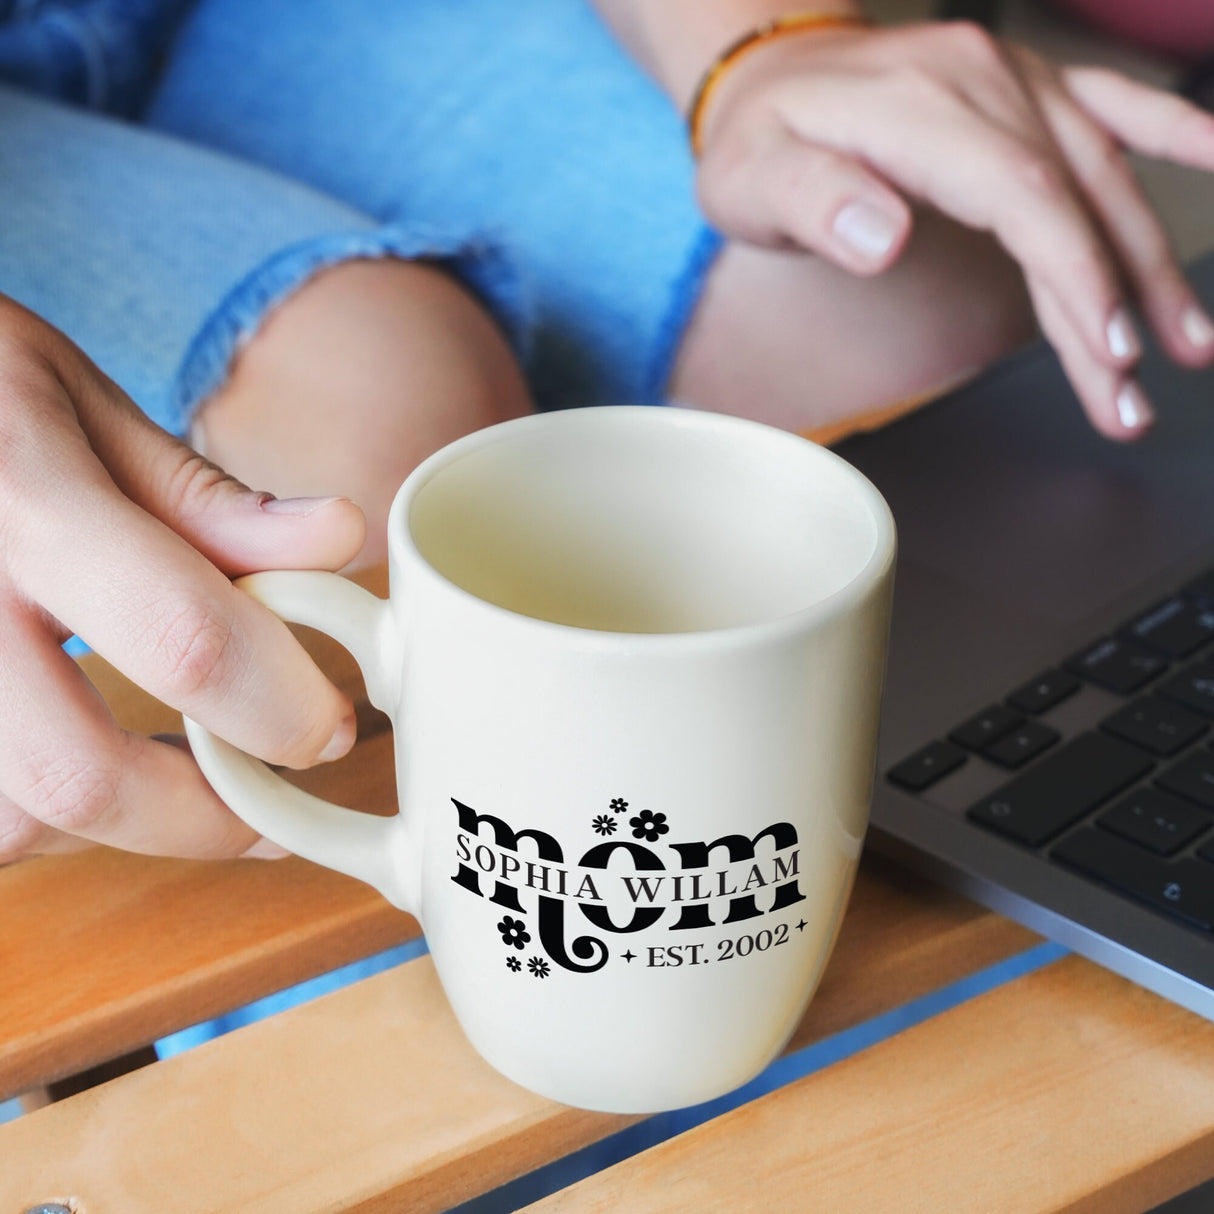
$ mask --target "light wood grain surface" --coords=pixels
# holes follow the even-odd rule
[[[307,1214],[311,1211],[441,1210],[625,1125],[623,1119],[577,1112],[530,1094],[494,1073],[467,1045],[449,1011],[426,957],[0,1127],[0,1210],[18,1210],[53,1193],[74,1193],[90,1214],[240,1212]],[[863,866],[831,965],[795,1039],[801,1045],[905,1002],[1032,944],[1036,938],[1015,925],[878,861]]]
[[[732,1214],[740,1209],[792,1214],[887,1214],[1138,1214],[1214,1175],[1214,1025],[1073,956],[1015,981],[622,1163],[528,1208],[538,1214],[685,1214]]]
[[[53,863],[21,864],[0,872],[0,974],[0,1095],[9,1095],[115,1057],[163,1035],[417,935],[416,924],[367,887],[295,858],[277,862],[190,863],[138,857],[107,851],[56,858]]]

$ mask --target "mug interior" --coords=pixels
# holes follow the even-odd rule
[[[684,633],[771,622],[813,606],[855,581],[873,558],[883,530],[876,511],[885,509],[873,486],[841,459],[799,437],[736,419],[669,408],[612,407],[574,410],[523,419],[477,433],[430,458],[406,484],[392,523],[406,527],[421,558],[443,577],[477,598],[522,615],[585,629],[630,633]]]

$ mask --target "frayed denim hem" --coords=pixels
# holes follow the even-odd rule
[[[655,340],[653,356],[646,375],[642,403],[649,404],[665,403],[669,383],[683,338],[704,290],[705,282],[726,242],[724,237],[712,228],[705,227],[693,245],[687,263],[672,288],[670,305],[662,320]]]
[[[349,260],[395,257],[404,260],[434,262],[454,275],[479,298],[502,329],[520,363],[526,363],[530,352],[532,313],[521,279],[508,258],[491,242],[461,238],[426,225],[387,225],[373,230],[328,233],[282,249],[254,269],[225,296],[190,343],[171,387],[166,427],[179,437],[187,434],[194,411],[226,382],[232,363],[245,344],[253,337],[268,314],[320,271]]]

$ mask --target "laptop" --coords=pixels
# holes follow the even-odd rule
[[[869,843],[878,850],[1208,1018],[1214,1019],[1214,372],[1179,369],[1152,349],[1143,363],[1142,380],[1160,415],[1152,434],[1136,444],[1114,444],[1091,430],[1051,351],[1042,344],[1012,357],[952,394],[887,428],[847,440],[836,449],[876,484],[890,504],[899,528],[899,558],[881,739]],[[1214,254],[1191,267],[1191,280],[1208,305],[1214,305]]]

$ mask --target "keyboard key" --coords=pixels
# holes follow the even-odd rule
[[[1094,877],[1167,913],[1187,920],[1206,931],[1214,931],[1214,883],[1206,866],[1191,859],[1168,862],[1152,856],[1138,847],[1090,827],[1085,827],[1062,841],[1051,853],[1054,859]]]
[[[1131,694],[1165,671],[1168,665],[1165,660],[1133,642],[1114,638],[1106,638],[1068,660],[1068,668],[1107,690],[1120,694]]]
[[[1059,741],[1060,733],[1038,722],[1027,722],[987,748],[982,752],[984,756],[1005,767],[1013,769],[1020,767]]]
[[[1214,811],[1214,753],[1199,751],[1185,757],[1172,767],[1160,775],[1155,783],[1160,787]]]
[[[1143,696],[1100,723],[1102,729],[1164,757],[1176,754],[1207,731],[1209,724],[1206,719],[1178,706],[1152,696]]]
[[[1000,705],[992,705],[969,719],[950,733],[949,739],[957,744],[972,750],[979,750],[1008,733],[1023,723],[1024,719],[1021,715]]]
[[[894,783],[911,791],[922,791],[965,762],[967,754],[961,748],[948,742],[933,742],[887,771],[887,778]]]
[[[1153,788],[1144,788],[1136,790],[1100,815],[1096,820],[1099,825],[1164,856],[1172,855],[1196,839],[1214,823],[1214,817],[1190,804]]]
[[[1214,717],[1214,663],[1202,662],[1191,666],[1168,678],[1155,689],[1158,694],[1208,716]]]
[[[1172,658],[1183,658],[1191,655],[1214,639],[1214,606],[1205,606],[1184,598],[1177,597],[1167,601],[1138,619],[1127,630],[1128,635],[1153,650]]]
[[[1214,606],[1214,570],[1213,568],[1187,586],[1185,592],[1188,596],[1207,606]]]
[[[1074,675],[1064,670],[1056,669],[1045,672],[1008,696],[1008,703],[1022,712],[1033,714],[1043,713],[1074,694],[1081,685],[1080,680]]]
[[[969,819],[1034,848],[1043,844],[1152,770],[1155,763],[1140,750],[1103,734],[1084,733],[970,808]]]

